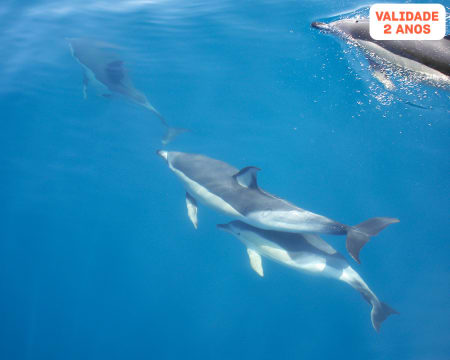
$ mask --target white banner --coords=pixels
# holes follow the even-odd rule
[[[446,12],[444,6],[440,4],[376,4],[370,7],[370,36],[376,40],[440,40],[446,35]]]

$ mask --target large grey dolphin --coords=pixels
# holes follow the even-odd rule
[[[361,47],[371,62],[371,66],[375,77],[383,83],[389,89],[389,80],[382,67],[378,66],[380,58],[392,64],[411,71],[417,75],[419,79],[439,84],[450,85],[450,38],[448,35],[444,38],[440,40],[428,40],[424,41],[416,40],[375,40],[370,36],[369,19],[341,19],[328,24],[321,22],[313,22],[311,26],[347,39]]]
[[[108,97],[114,94],[118,94],[139,105],[149,110],[159,118],[162,124],[167,130],[162,142],[166,144],[172,140],[178,134],[186,131],[186,129],[173,128],[169,126],[165,119],[150,103],[145,95],[134,87],[122,60],[118,56],[115,51],[118,47],[109,43],[81,38],[67,38],[72,55],[82,67],[83,71],[83,94],[86,99],[87,95],[87,88],[88,84],[92,84],[101,96]]]
[[[261,255],[289,267],[333,278],[347,283],[360,293],[367,302],[372,305],[371,318],[374,329],[379,332],[381,324],[388,316],[397,312],[388,305],[380,301],[356,271],[351,267],[343,256],[316,234],[300,234],[260,229],[240,221],[234,221],[227,224],[221,224],[217,225],[219,229],[229,232],[243,242],[247,249],[251,267],[262,277],[264,274]]]
[[[399,221],[398,219],[385,217],[372,218],[356,226],[349,226],[300,208],[263,190],[258,186],[256,174],[259,169],[255,167],[246,167],[240,170],[224,162],[201,155],[159,150],[158,154],[167,161],[169,167],[183,183],[186,190],[186,200],[189,216],[195,227],[197,227],[197,200],[221,212],[240,220],[263,229],[296,232],[320,233],[347,236],[346,243],[347,249],[352,257],[359,263],[359,253],[362,247],[369,241],[370,237],[376,235],[388,225]]]

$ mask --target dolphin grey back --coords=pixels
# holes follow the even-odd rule
[[[233,176],[239,172],[238,169],[224,162],[201,155],[176,152],[169,152],[168,159],[172,166],[200,185],[204,187],[209,191],[222,199],[229,204],[243,216],[255,211],[285,210],[300,209],[293,205],[272,195],[267,193],[258,187],[254,188],[247,188],[240,185]]]

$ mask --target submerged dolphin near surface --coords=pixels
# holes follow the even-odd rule
[[[177,135],[187,130],[170,127],[165,119],[150,103],[145,95],[135,88],[129,76],[122,60],[115,54],[114,50],[117,46],[103,42],[79,38],[67,38],[72,55],[83,68],[83,94],[86,99],[87,95],[87,87],[89,84],[93,85],[101,96],[108,97],[114,94],[118,94],[135,103],[153,112],[160,120],[163,126],[168,129],[162,141],[165,145],[169,142]]]
[[[448,35],[444,38],[440,40],[428,40],[424,41],[416,40],[375,40],[370,36],[369,19],[341,19],[328,24],[321,22],[313,22],[310,26],[334,34],[349,40],[364,49],[371,63],[371,68],[374,76],[388,88],[392,88],[393,84],[379,65],[379,59],[382,59],[392,64],[413,72],[420,79],[436,84],[450,85],[450,38]]]
[[[253,167],[245,167],[240,171],[227,163],[201,155],[178,152],[171,152],[159,150],[157,154],[167,161],[169,167],[181,180],[186,190],[186,200],[189,217],[196,228],[197,226],[197,200],[221,212],[252,225],[268,230],[275,230],[299,233],[317,233],[347,236],[346,242],[347,250],[354,259],[359,263],[359,253],[362,247],[369,241],[370,237],[376,235],[387,226],[400,220],[394,218],[382,217],[372,218],[356,226],[349,226],[300,208],[261,189],[257,183],[256,173],[260,169]]]
[[[388,305],[379,300],[356,271],[351,267],[343,256],[317,235],[311,234],[299,234],[260,229],[239,221],[234,221],[227,224],[218,224],[218,228],[232,234],[244,243],[247,248],[251,266],[260,276],[264,275],[261,255],[295,269],[306,271],[333,278],[345,282],[357,290],[368,303],[372,305],[371,318],[374,330],[379,331],[381,324],[388,316],[397,312]]]

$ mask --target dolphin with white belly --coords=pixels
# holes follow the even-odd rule
[[[167,161],[169,167],[178,177],[182,182],[186,190],[186,200],[189,216],[193,224],[197,228],[197,200],[218,211],[263,229],[296,232],[320,233],[338,235],[347,235],[346,246],[351,256],[358,262],[360,249],[369,241],[370,237],[376,235],[387,226],[400,220],[394,218],[382,217],[372,218],[356,226],[349,226],[300,208],[261,189],[257,183],[257,176],[258,168],[250,166],[240,170],[224,162],[201,155],[170,151],[159,150],[157,154]]]
[[[387,87],[391,86],[389,80],[382,67],[378,66],[380,58],[392,64],[411,71],[424,80],[439,84],[450,85],[450,36],[447,36],[440,40],[374,40],[370,35],[370,27],[369,19],[342,19],[330,23],[314,22],[310,26],[328,32],[346,39],[356,44],[366,51],[365,53],[371,62],[372,74]]]
[[[260,276],[264,275],[261,256],[265,257],[292,268],[313,273],[343,281],[358,291],[367,302],[372,305],[371,318],[374,329],[379,332],[381,324],[390,314],[399,314],[388,305],[380,301],[356,271],[351,267],[343,256],[316,234],[300,234],[259,229],[240,221],[234,221],[227,224],[221,224],[217,225],[219,229],[229,232],[243,242],[247,249],[251,266]]]
[[[82,67],[83,71],[83,94],[85,99],[87,96],[87,88],[90,83],[96,89],[98,94],[105,97],[109,97],[113,94],[118,94],[135,103],[149,110],[159,118],[163,126],[167,128],[167,133],[162,141],[165,145],[172,140],[178,134],[186,131],[186,129],[171,128],[165,119],[150,103],[145,95],[134,87],[122,60],[118,57],[115,51],[118,47],[112,44],[99,41],[80,38],[67,38],[72,55]]]

